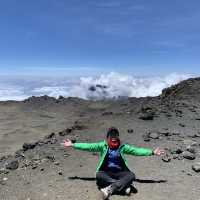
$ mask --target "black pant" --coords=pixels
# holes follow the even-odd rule
[[[124,191],[125,191],[125,189],[131,185],[131,184],[135,179],[135,175],[133,172],[129,171],[109,172],[111,171],[100,171],[96,173],[96,177],[97,185],[99,188],[103,188],[108,186],[111,185],[112,185],[113,190],[114,194],[115,192],[118,193],[118,192],[120,193]]]

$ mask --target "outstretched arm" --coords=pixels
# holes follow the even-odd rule
[[[72,143],[72,141],[68,139],[65,139],[63,145],[66,147],[73,147],[73,148],[85,151],[97,152],[101,151],[102,146],[102,142],[96,143]]]
[[[164,151],[159,148],[154,149],[156,150],[149,149],[151,148],[146,148],[136,147],[132,145],[125,144],[124,147],[123,151],[126,155],[127,154],[138,156],[147,156],[156,155],[160,155],[164,154]]]

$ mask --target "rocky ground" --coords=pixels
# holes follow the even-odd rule
[[[162,200],[166,200],[170,199],[179,200],[185,199],[190,200],[199,200],[200,188],[199,184],[200,178],[200,78],[196,78],[187,80],[164,90],[161,95],[157,97],[133,98],[114,100],[90,101],[83,100],[76,98],[65,98],[61,97],[57,99],[46,96],[40,97],[31,97],[22,102],[9,101],[0,103],[0,199],[5,200],[58,200],[71,199],[75,200],[98,199],[99,194],[95,184],[95,170],[98,159],[97,153],[83,152],[72,149],[64,149],[60,144],[64,138],[69,138],[75,141],[91,142],[101,140],[105,138],[105,133],[108,127],[115,126],[119,128],[122,141],[128,143],[138,146],[154,148],[160,147],[166,150],[166,155],[159,157],[155,156],[145,157],[141,157],[127,156],[130,168],[134,171],[137,177],[135,185],[139,192],[128,197],[115,195],[110,199]]]

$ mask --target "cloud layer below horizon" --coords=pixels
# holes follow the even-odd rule
[[[56,78],[52,79],[46,78],[19,78],[15,77],[9,78],[5,78],[1,79],[0,84],[0,101],[11,100],[23,100],[31,96],[39,96],[46,95],[58,98],[61,95],[65,97],[77,97],[85,99],[90,99],[94,100],[115,98],[122,97],[137,97],[156,96],[160,94],[164,88],[168,87],[181,81],[195,76],[188,74],[181,74],[173,73],[165,76],[143,77],[137,77],[129,75],[112,72],[108,73],[97,76],[90,76],[71,79],[64,78]]]

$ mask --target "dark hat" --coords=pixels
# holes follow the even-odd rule
[[[114,127],[110,127],[107,132],[107,139],[108,137],[115,138],[119,137],[119,133],[118,129]]]

